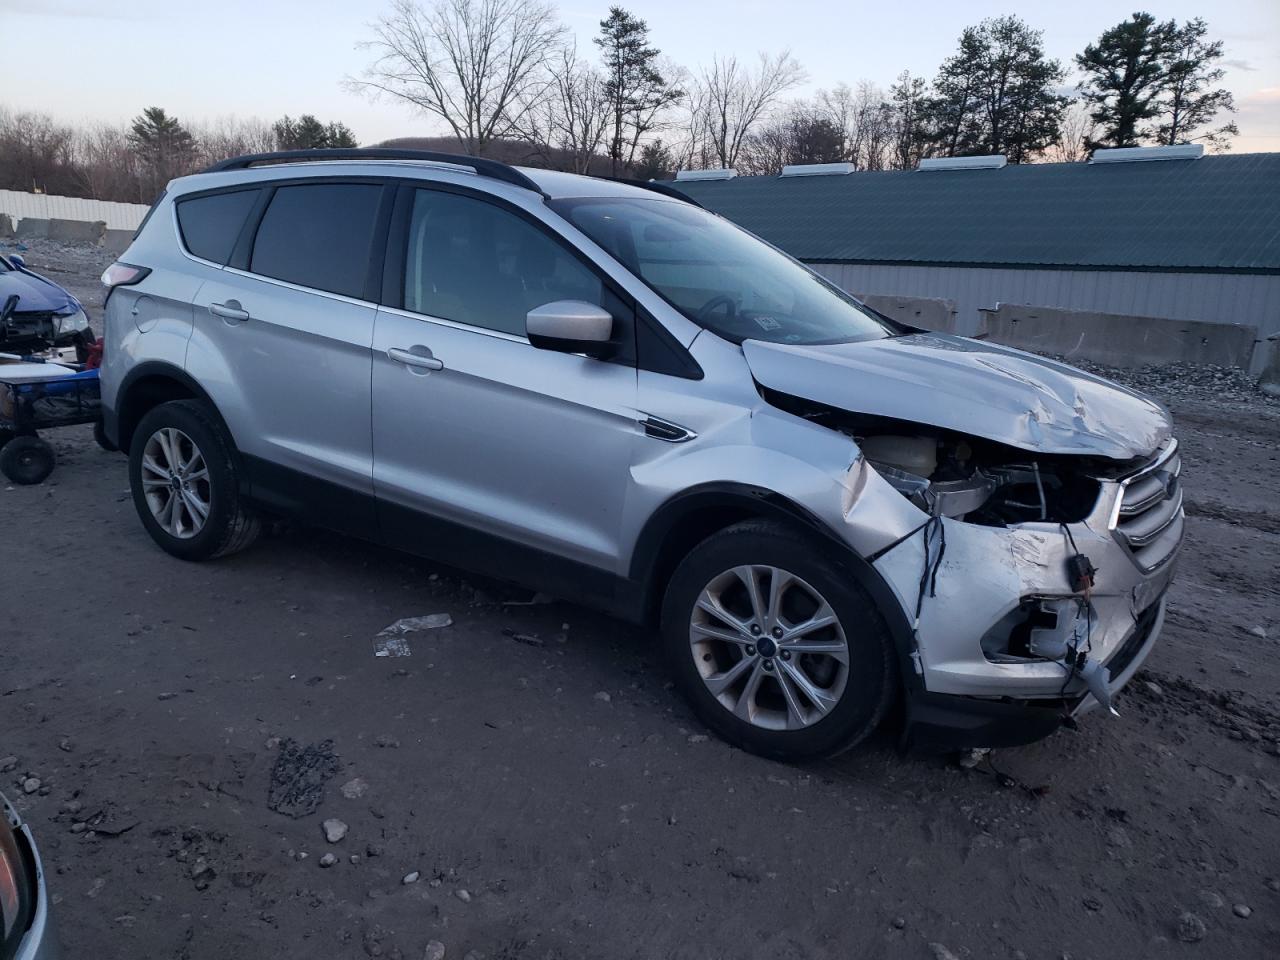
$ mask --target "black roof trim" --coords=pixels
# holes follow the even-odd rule
[[[705,209],[704,205],[692,197],[673,187],[664,182],[632,178],[608,176],[594,176],[593,178],[622,184],[648,190],[662,195],[669,198],[685,202],[699,208]]]
[[[280,151],[243,155],[224,160],[209,167],[202,172],[209,173],[246,169],[260,165],[281,164],[316,161],[351,161],[374,160],[415,161],[447,164],[469,168],[479,175],[534,191],[545,198],[546,194],[532,179],[509,165],[490,159],[450,153],[390,148],[341,148]]]

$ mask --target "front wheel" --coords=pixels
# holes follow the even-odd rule
[[[809,537],[782,524],[752,520],[726,529],[703,541],[678,567],[666,591],[662,621],[664,641],[676,681],[702,721],[722,738],[749,751],[777,759],[794,761],[833,755],[853,746],[876,728],[892,701],[897,687],[893,643],[882,615],[848,572]]]
[[[147,413],[135,429],[130,447],[129,468],[131,490],[138,515],[156,543],[172,555],[187,560],[202,560],[233,553],[250,545],[258,536],[261,522],[242,502],[239,493],[238,466],[231,443],[213,412],[201,401],[184,400],[164,403]]]

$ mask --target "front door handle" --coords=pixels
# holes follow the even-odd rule
[[[414,367],[435,371],[441,370],[445,367],[442,361],[431,356],[416,353],[409,349],[395,348],[390,348],[387,352],[388,357],[393,361]]]
[[[211,303],[209,309],[212,314],[225,320],[243,322],[250,320],[250,313],[243,309],[237,300],[232,299],[222,303]]]

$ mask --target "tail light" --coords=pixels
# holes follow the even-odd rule
[[[127,286],[135,284],[142,280],[151,272],[150,268],[133,265],[120,262],[115,262],[108,267],[101,276],[102,283],[110,290],[118,286]]]

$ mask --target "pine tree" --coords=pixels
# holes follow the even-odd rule
[[[195,140],[176,117],[170,117],[162,107],[148,107],[131,122],[129,141],[134,151],[144,162],[153,167],[169,169],[188,161],[196,154]]]
[[[1076,64],[1086,76],[1078,88],[1091,110],[1091,115],[1102,134],[1089,143],[1090,147],[1133,147],[1153,134],[1148,124],[1162,113],[1160,97],[1166,89],[1168,62],[1176,42],[1177,30],[1174,21],[1159,22],[1150,13],[1140,12],[1104,32],[1097,41],[1076,57]]]
[[[295,120],[287,115],[274,123],[272,127],[280,150],[290,150],[342,148],[354,147],[357,145],[352,132],[344,124],[333,122],[326,125],[310,114],[305,114]]]
[[[1059,62],[1045,57],[1041,34],[1014,15],[988,19],[963,31],[957,52],[940,66],[927,113],[936,131],[938,151],[948,156],[1003,153],[1013,162],[1025,162],[1057,140],[1066,99],[1054,90],[1066,75]]]
[[[610,125],[606,147],[614,176],[632,164],[641,138],[654,127],[659,111],[679,100],[684,92],[665,78],[658,63],[660,51],[649,43],[647,23],[619,6],[612,6],[606,19],[600,21],[600,32],[593,42],[601,49],[605,74],[605,93],[610,115]]]
[[[1203,19],[1195,18],[1182,25],[1172,36],[1165,62],[1164,95],[1159,102],[1159,125],[1156,131],[1156,142],[1167,145],[1201,139],[1220,147],[1226,145],[1228,137],[1239,133],[1235,122],[1229,122],[1215,130],[1195,136],[1197,130],[1213,122],[1219,111],[1234,112],[1233,96],[1227,89],[1214,87],[1225,75],[1225,71],[1216,65],[1223,55],[1223,41],[1206,41],[1207,25]]]

